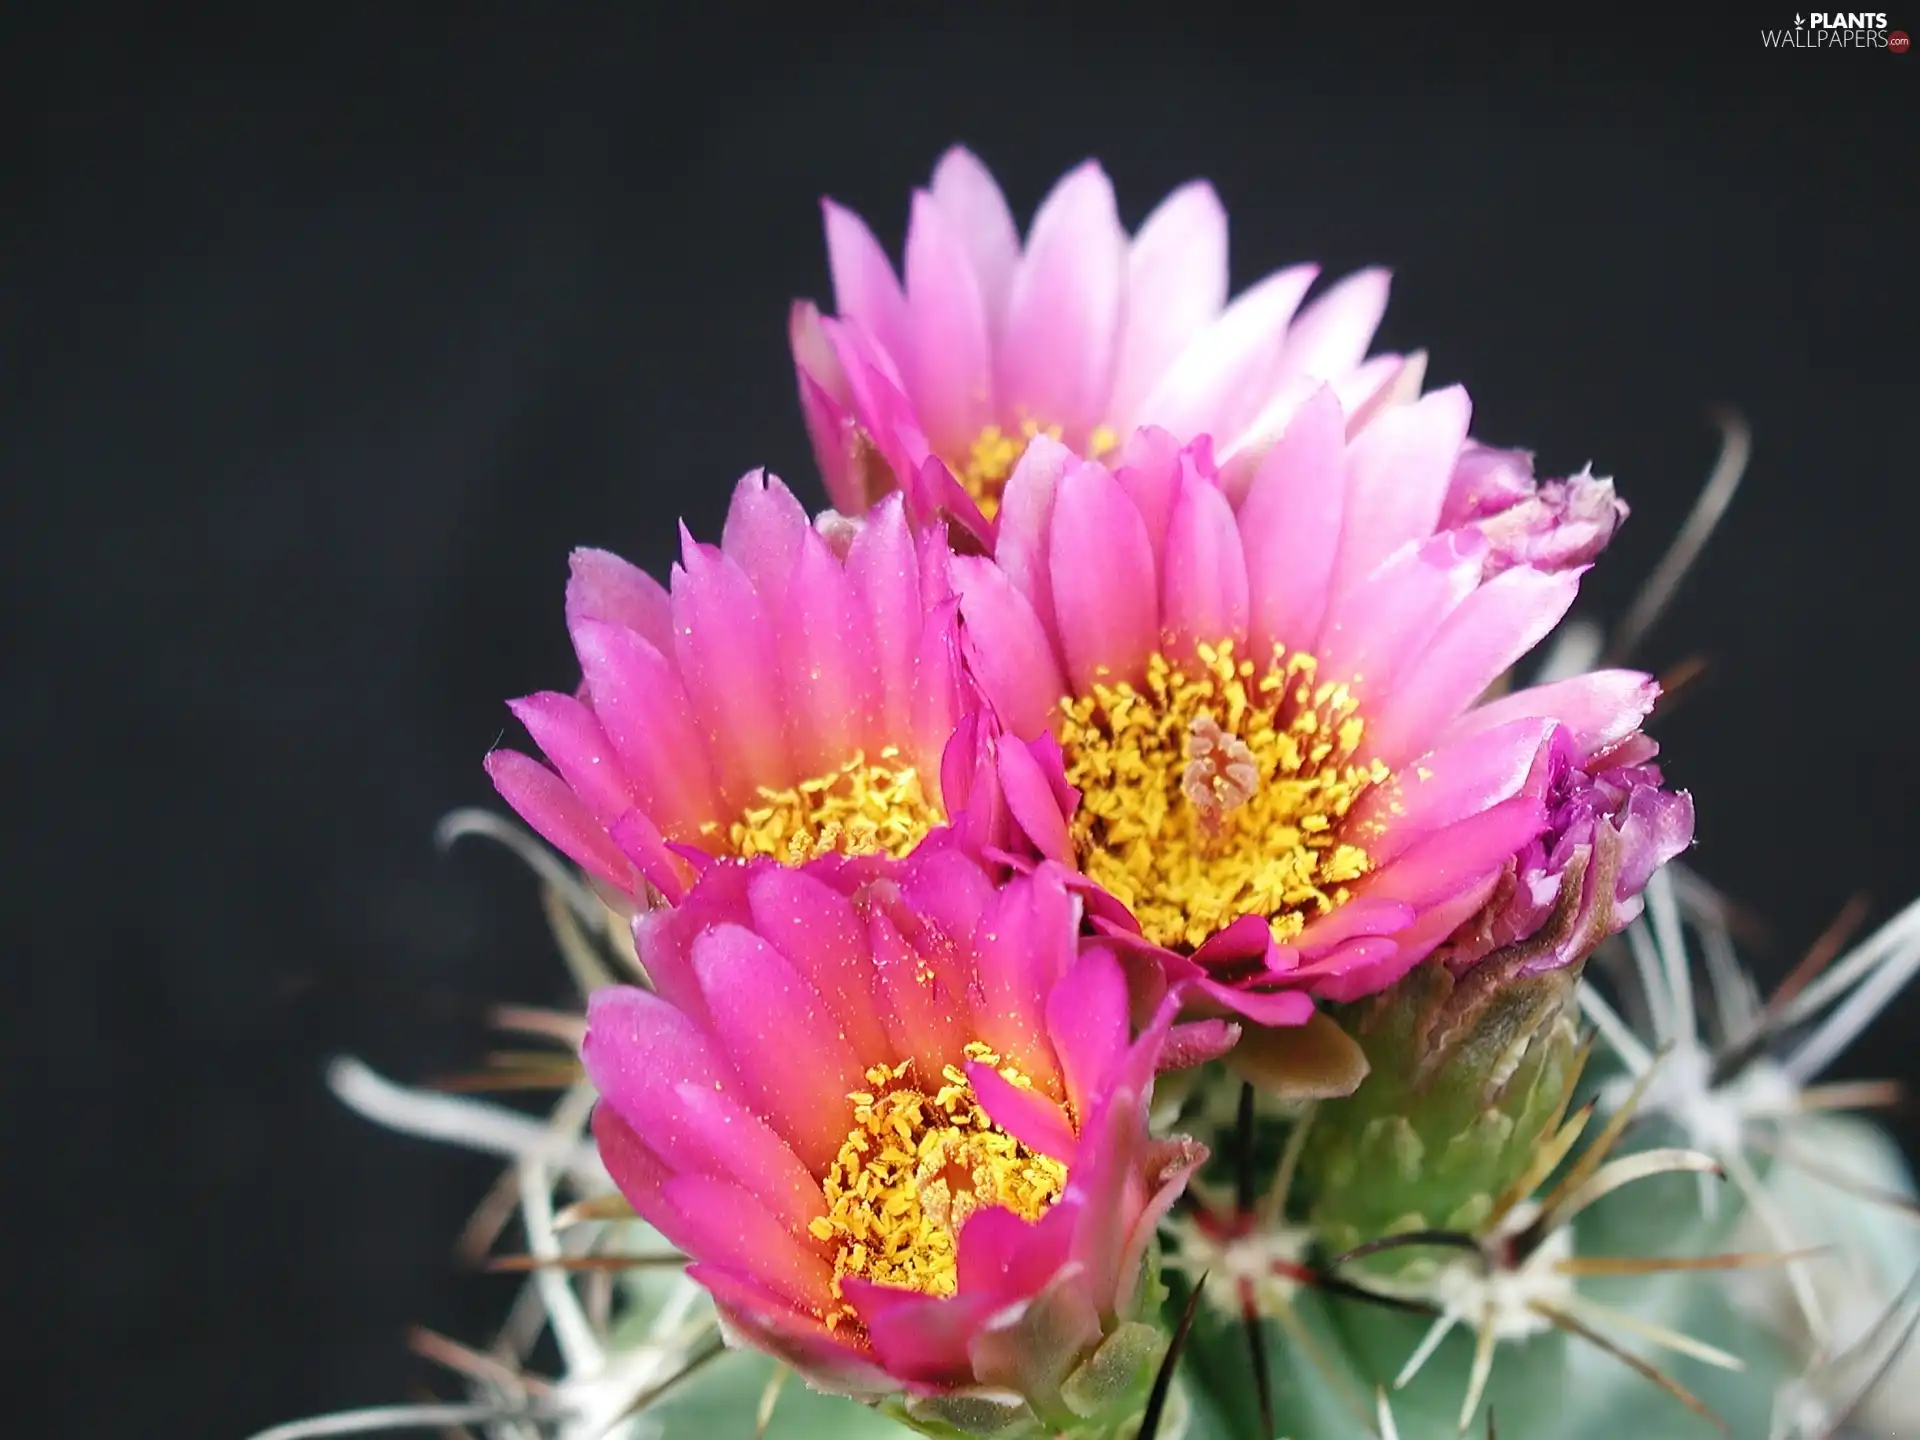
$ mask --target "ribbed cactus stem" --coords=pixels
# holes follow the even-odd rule
[[[1361,1004],[1334,1009],[1334,1017],[1362,1047],[1372,1068],[1353,1095],[1322,1103],[1302,1156],[1301,1177],[1313,1226],[1334,1253],[1389,1236],[1426,1229],[1475,1233],[1489,1219],[1502,1192],[1521,1174],[1549,1128],[1564,1111],[1583,1051],[1571,1007],[1577,966],[1484,986],[1473,973],[1458,980],[1441,964],[1420,965],[1393,988]],[[1365,1263],[1378,1274],[1422,1262],[1422,1251],[1378,1253]]]

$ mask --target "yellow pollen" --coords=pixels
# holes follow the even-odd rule
[[[1059,441],[1063,432],[1059,425],[1043,426],[1032,420],[1025,420],[1017,432],[1007,432],[996,424],[987,426],[971,443],[964,461],[956,467],[963,487],[979,506],[983,515],[991,521],[997,513],[1006,483],[1032,439],[1041,433]],[[1109,427],[1101,424],[1091,432],[1086,448],[1087,459],[1099,460],[1116,448],[1119,436]]]
[[[1246,913],[1263,916],[1281,943],[1297,935],[1311,917],[1333,911],[1349,897],[1348,886],[1371,868],[1365,849],[1342,837],[1342,821],[1360,796],[1390,775],[1383,763],[1356,761],[1365,726],[1349,687],[1317,679],[1318,661],[1308,653],[1276,654],[1264,671],[1234,656],[1231,642],[1200,647],[1193,674],[1157,653],[1149,658],[1144,686],[1094,684],[1089,694],[1062,700],[1059,732],[1068,780],[1083,792],[1071,829],[1082,871],[1130,908],[1150,940],[1169,948],[1192,949]]]
[[[995,1126],[978,1103],[962,1068],[947,1065],[931,1093],[910,1080],[911,1061],[877,1066],[865,1072],[869,1090],[851,1093],[854,1125],[822,1184],[828,1212],[809,1223],[812,1237],[834,1248],[835,1296],[845,1275],[942,1297],[957,1290],[956,1241],[964,1220],[979,1207],[1004,1206],[1029,1221],[1037,1219],[1064,1191],[1066,1166],[1036,1153]],[[1031,1089],[1031,1081],[982,1043],[968,1044],[966,1057],[993,1067],[1012,1084]],[[830,1330],[854,1316],[845,1304],[823,1317]]]
[[[798,864],[829,854],[860,855],[883,853],[898,858],[906,856],[931,829],[945,822],[939,805],[926,794],[916,767],[902,764],[899,748],[887,745],[871,764],[860,751],[836,770],[784,790],[760,789],[758,803],[748,808],[726,831],[727,845],[742,859],[768,854],[785,863]],[[720,830],[717,821],[704,828],[709,838]]]

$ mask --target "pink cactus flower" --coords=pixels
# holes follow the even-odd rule
[[[1152,1141],[1146,1121],[1153,1074],[1173,1016],[1171,997],[1136,1035],[1120,962],[1098,943],[1081,950],[1079,901],[1056,866],[998,884],[963,850],[922,850],[906,861],[783,867],[766,858],[710,866],[679,906],[643,915],[634,933],[655,992],[615,987],[593,997],[582,1059],[603,1100],[593,1125],[607,1169],[639,1214],[693,1259],[688,1273],[709,1288],[733,1337],[779,1355],[818,1387],[899,1404],[909,1419],[955,1421],[978,1405],[1052,1435],[1097,1413],[1135,1414],[1165,1342],[1154,1324],[1148,1253],[1156,1226],[1206,1152],[1191,1140]]]
[[[1391,984],[1482,907],[1514,857],[1545,834],[1565,796],[1552,742],[1564,730],[1578,755],[1591,756],[1633,737],[1658,692],[1648,676],[1609,670],[1475,704],[1567,612],[1592,544],[1558,544],[1566,518],[1530,479],[1501,509],[1527,506],[1526,544],[1503,556],[1485,515],[1440,523],[1468,444],[1469,399],[1455,387],[1387,411],[1354,438],[1336,392],[1324,387],[1303,404],[1237,499],[1220,484],[1205,441],[1183,447],[1163,431],[1139,431],[1108,467],[1036,438],[1007,485],[993,556],[955,558],[968,661],[1010,733],[1059,745],[1059,770],[1080,798],[1048,827],[1031,818],[1026,832],[1091,882],[1090,918],[1112,936],[1131,935],[1218,1002],[1262,1024],[1299,1023],[1316,997],[1349,1001]]]
[[[905,855],[934,831],[953,839],[958,816],[975,844],[1004,836],[991,770],[1025,761],[1025,753],[1002,758],[997,736],[984,726],[958,657],[943,541],[937,533],[910,534],[899,501],[886,502],[830,543],[780,482],[755,471],[738,484],[719,547],[684,540],[669,588],[605,551],[576,550],[566,600],[567,622],[584,678],[577,694],[537,693],[511,705],[553,767],[511,750],[494,750],[486,766],[500,793],[533,827],[622,900],[674,899],[712,858],[769,855],[791,864],[826,855]]]
[[[1130,240],[1118,217],[1112,184],[1092,160],[1065,175],[1040,204],[1023,248],[1007,203],[982,162],[956,147],[941,157],[928,189],[914,193],[901,279],[868,227],[850,211],[826,201],[826,231],[838,318],[824,318],[810,302],[795,305],[790,330],[804,411],[832,503],[852,515],[899,485],[917,521],[941,516],[985,543],[1006,481],[1031,438],[1046,434],[1086,458],[1104,458],[1137,426],[1151,424],[1183,436],[1212,435],[1229,489],[1244,481],[1298,404],[1322,382],[1332,382],[1356,425],[1377,406],[1419,390],[1420,363],[1392,355],[1364,358],[1387,302],[1388,275],[1375,268],[1353,274],[1301,309],[1318,269],[1304,264],[1272,274],[1228,305],[1227,214],[1211,185],[1195,180],[1167,196]]]

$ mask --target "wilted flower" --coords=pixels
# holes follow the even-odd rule
[[[1008,485],[993,557],[955,560],[969,660],[1002,721],[1019,737],[1054,736],[1079,807],[1052,827],[1026,826],[1053,858],[1072,862],[1111,899],[1094,901],[1095,921],[1198,963],[1202,988],[1255,1020],[1282,1025],[1305,1017],[1306,992],[1349,1001],[1390,984],[1482,907],[1514,857],[1538,840],[1561,808],[1571,830],[1585,801],[1569,794],[1554,735],[1587,756],[1631,738],[1657,692],[1647,677],[1616,670],[1533,688],[1472,709],[1487,688],[1556,624],[1573,601],[1581,569],[1488,564],[1497,552],[1482,519],[1437,530],[1465,446],[1469,401],[1457,387],[1387,411],[1353,439],[1335,393],[1324,387],[1303,405],[1237,502],[1218,481],[1205,441],[1184,447],[1162,431],[1139,431],[1109,469],[1036,438]],[[1538,537],[1539,554],[1560,554],[1550,522]]]
[[[974,797],[976,772],[1001,761],[959,665],[942,540],[909,532],[898,500],[882,504],[835,549],[779,481],[754,472],[738,484],[718,548],[686,538],[669,588],[605,551],[575,551],[566,618],[584,678],[577,696],[544,691],[511,704],[554,768],[511,750],[494,750],[486,766],[501,794],[544,836],[621,895],[643,895],[646,883],[673,899],[711,857],[768,855],[792,864],[828,854],[903,856],[975,798],[971,820],[995,824],[991,783]]]
[[[976,156],[955,147],[936,166],[929,189],[914,194],[901,283],[875,237],[857,215],[826,201],[826,231],[839,318],[823,318],[809,302],[795,305],[790,328],[804,411],[833,504],[854,514],[898,484],[917,518],[945,514],[984,541],[1000,506],[1002,490],[1030,439],[1043,434],[1092,459],[1108,455],[1139,425],[1152,424],[1184,437],[1213,436],[1229,477],[1244,477],[1299,403],[1322,382],[1332,382],[1352,417],[1419,383],[1419,365],[1389,354],[1362,363],[1388,298],[1386,271],[1358,271],[1300,310],[1318,269],[1306,264],[1271,274],[1228,306],[1227,217],[1212,186],[1196,180],[1169,194],[1129,242],[1107,176],[1092,160],[1063,176],[1039,207],[1023,248],[1004,196]]]
[[[1145,1124],[1152,1077],[1172,1018],[1170,1001],[1135,1039],[1121,967],[1101,946],[1079,953],[1079,905],[1056,867],[999,886],[961,851],[926,851],[861,878],[842,865],[785,868],[765,859],[711,867],[679,907],[642,917],[635,938],[657,993],[619,987],[595,995],[582,1057],[604,1102],[594,1120],[603,1159],[637,1212],[687,1253],[735,1334],[788,1360],[816,1385],[872,1398],[900,1396],[910,1418],[956,1418],[981,1405],[1059,1432],[1122,1402],[1137,1406],[1165,1342],[1150,1315],[1153,1228],[1205,1151],[1189,1141],[1152,1142]]]
[[[1590,468],[1571,478],[1536,481],[1530,454],[1468,442],[1460,452],[1437,528],[1444,530],[1468,525],[1479,530],[1489,542],[1486,573],[1489,577],[1520,563],[1547,570],[1564,569],[1594,560],[1629,513],[1608,479],[1592,476]]]
[[[1657,748],[1651,739],[1637,732],[1598,753],[1582,754],[1572,731],[1557,731],[1550,744],[1546,828],[1509,861],[1487,902],[1437,953],[1457,975],[1493,957],[1505,975],[1528,974],[1582,960],[1604,939],[1625,929],[1642,911],[1642,893],[1656,870],[1691,844],[1693,811],[1690,795],[1662,790],[1661,771],[1650,761]]]

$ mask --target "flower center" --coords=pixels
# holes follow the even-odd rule
[[[881,853],[903,859],[931,829],[945,822],[940,806],[926,794],[917,768],[901,764],[901,751],[888,745],[872,763],[860,751],[836,770],[784,790],[759,789],[759,803],[746,809],[727,831],[727,844],[742,860],[765,854],[787,864],[800,864],[829,854],[860,855]],[[708,827],[709,835],[719,829],[716,823]]]
[[[1063,433],[1059,425],[1043,426],[1032,420],[1024,421],[1017,432],[1010,433],[991,423],[973,440],[963,461],[955,467],[960,482],[989,521],[996,517],[1006,484],[1031,440],[1042,433],[1058,441]],[[1089,437],[1085,455],[1098,461],[1118,445],[1118,435],[1105,425],[1096,427]]]
[[[1036,1153],[994,1125],[976,1099],[962,1069],[948,1065],[932,1094],[910,1082],[911,1061],[894,1066],[878,1065],[865,1072],[871,1090],[851,1093],[854,1124],[823,1182],[828,1214],[810,1222],[812,1236],[835,1247],[835,1293],[841,1277],[849,1275],[938,1296],[952,1295],[957,1288],[957,1237],[966,1218],[980,1207],[1001,1206],[1032,1222],[1063,1193],[1067,1168],[1057,1160]],[[966,1047],[967,1058],[995,1066],[1010,1083],[1030,1089],[1031,1080],[976,1041]],[[825,1317],[829,1329],[852,1316],[845,1308]]]
[[[1365,725],[1346,685],[1317,680],[1318,660],[1306,653],[1276,654],[1265,671],[1234,657],[1231,641],[1201,648],[1195,674],[1156,653],[1149,658],[1144,690],[1124,682],[1063,700],[1059,731],[1067,777],[1083,794],[1070,828],[1082,870],[1133,912],[1147,938],[1169,948],[1192,949],[1244,914],[1265,917],[1276,940],[1284,942],[1349,898],[1347,886],[1371,868],[1364,849],[1341,839],[1341,821],[1364,791],[1390,774],[1382,762],[1356,763]]]

